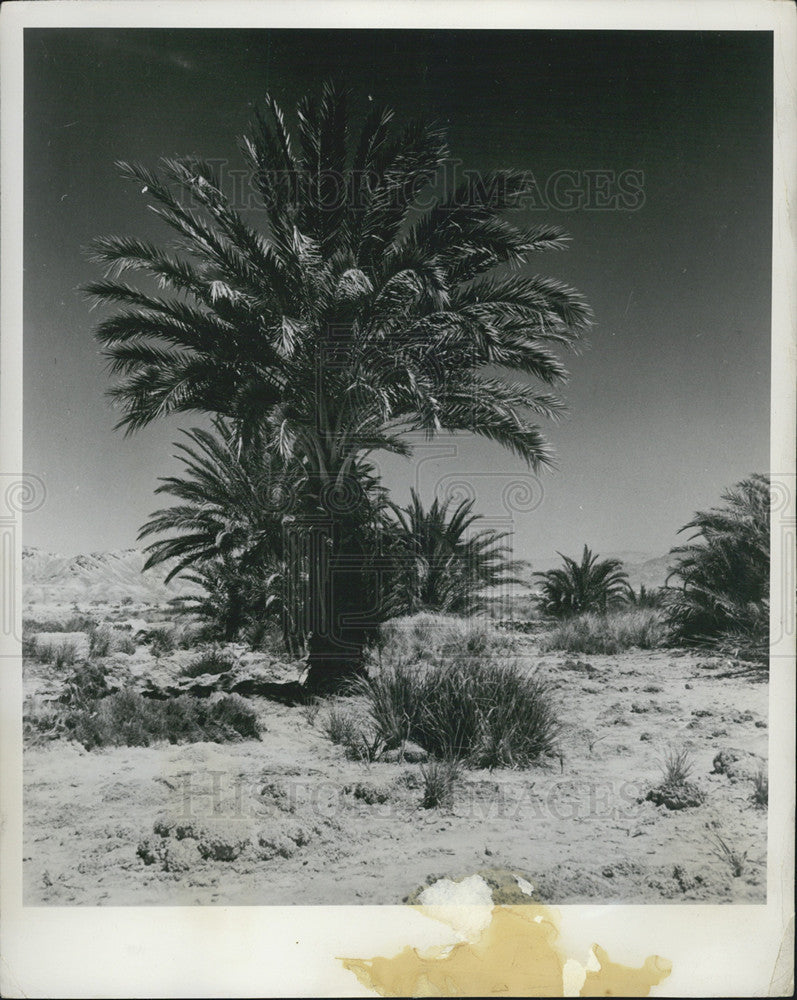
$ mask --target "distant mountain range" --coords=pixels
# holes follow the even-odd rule
[[[137,603],[160,604],[192,590],[191,584],[176,579],[167,585],[163,581],[169,569],[164,565],[144,572],[145,555],[136,548],[69,556],[64,556],[33,547],[24,547],[22,554],[23,580],[23,595],[25,602],[58,603],[100,601],[112,603],[128,598]],[[632,586],[637,589],[643,583],[647,588],[663,586],[671,559],[668,555],[653,557],[637,552],[600,553],[602,558],[618,558],[622,560]],[[558,559],[549,564],[534,563],[534,570],[545,570],[559,564]]]
[[[53,603],[82,602],[97,600],[111,603],[128,598],[137,603],[159,604],[189,591],[190,584],[177,580],[164,584],[169,567],[162,566],[143,572],[145,556],[139,549],[131,549],[66,556],[31,547],[22,547],[23,598],[25,602]]]

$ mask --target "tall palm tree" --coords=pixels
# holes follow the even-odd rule
[[[357,463],[377,448],[410,454],[409,432],[473,431],[507,447],[535,467],[551,463],[551,452],[534,418],[558,418],[564,404],[551,388],[568,377],[555,349],[575,346],[592,321],[589,308],[571,288],[520,269],[534,252],[562,247],[567,239],[556,226],[523,227],[519,210],[531,181],[513,169],[466,175],[457,186],[434,197],[447,151],[439,129],[416,121],[396,131],[391,110],[374,106],[355,127],[343,90],[325,84],[319,101],[309,96],[298,103],[293,130],[272,96],[241,144],[258,198],[260,225],[228,200],[214,166],[198,159],[163,159],[158,170],[122,162],[121,172],[141,187],[156,215],[177,235],[174,247],[166,250],[137,239],[113,236],[93,241],[93,258],[106,269],[106,278],[87,287],[94,299],[123,307],[98,325],[96,332],[117,381],[111,392],[124,413],[118,425],[131,432],[166,414],[201,411],[233,419],[242,440],[301,464],[307,477],[308,543],[317,552],[311,595],[313,618],[308,682],[319,687],[349,673],[363,645],[368,594],[361,571],[363,526],[372,516],[357,479]],[[121,279],[126,270],[152,277],[169,296],[136,288]]]
[[[480,516],[473,513],[474,500],[466,499],[451,509],[452,499],[441,504],[437,496],[426,510],[414,488],[409,504],[403,508],[391,504],[394,517],[384,526],[389,548],[394,555],[395,568],[388,595],[395,605],[395,614],[410,614],[424,610],[455,614],[470,614],[483,608],[486,602],[484,590],[521,581],[516,575],[522,564],[509,558],[510,547],[503,543],[510,533],[486,529],[468,533]]]
[[[770,493],[768,476],[755,473],[721,495],[724,505],[699,512],[680,531],[694,531],[688,543],[672,549],[670,555],[674,557],[669,578],[679,578],[680,586],[669,606],[669,620],[675,637],[689,643],[716,643],[743,648],[750,655],[763,661],[767,658],[769,631]]]
[[[563,618],[589,611],[605,612],[611,607],[624,603],[630,589],[627,574],[622,568],[622,562],[617,559],[600,560],[597,554],[593,554],[585,543],[580,563],[558,552],[563,561],[563,567],[533,574],[541,580],[540,605],[545,613],[558,618]]]

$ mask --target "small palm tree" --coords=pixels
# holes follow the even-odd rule
[[[394,614],[411,614],[423,610],[454,614],[471,614],[485,607],[487,599],[484,590],[521,581],[515,574],[522,564],[509,558],[510,547],[502,543],[510,534],[489,529],[467,534],[480,516],[472,512],[474,500],[464,500],[451,510],[452,500],[441,503],[437,497],[426,511],[416,491],[412,489],[410,502],[404,509],[391,504],[394,517],[386,525],[385,532],[395,563],[395,572],[387,587],[387,598]]]
[[[669,621],[675,639],[689,643],[719,643],[730,647],[735,645],[756,659],[766,660],[769,632],[770,490],[768,476],[755,473],[721,495],[725,505],[698,512],[680,531],[695,530],[688,544],[673,548],[670,554],[675,557],[668,580],[673,577],[680,578],[680,585],[670,605]]]
[[[233,640],[242,627],[258,616],[273,616],[282,610],[282,604],[283,518],[290,515],[299,470],[290,468],[279,456],[242,446],[230,422],[218,417],[212,421],[213,432],[199,428],[183,431],[186,440],[176,443],[176,456],[184,468],[179,476],[163,477],[156,493],[166,493],[182,502],[154,512],[139,532],[139,541],[155,535],[163,536],[145,546],[145,569],[162,564],[169,565],[166,582],[179,575],[200,587],[205,596],[186,599],[181,605],[208,621],[208,627],[225,640]],[[289,648],[295,648],[302,638],[291,633],[283,620],[283,634]]]
[[[624,603],[630,590],[627,574],[622,568],[622,561],[615,559],[600,559],[585,545],[580,563],[558,552],[564,563],[563,567],[533,574],[541,581],[539,601],[542,610],[551,617],[562,618],[590,611],[605,612],[610,608]]]
[[[648,588],[645,584],[641,584],[638,591],[634,591],[632,587],[629,587],[626,597],[627,603],[631,606],[639,608],[662,608],[666,602],[667,592],[665,588],[657,587]]]
[[[197,428],[181,432],[186,440],[175,443],[175,457],[183,466],[180,476],[162,477],[155,494],[167,494],[178,499],[180,504],[155,511],[139,531],[139,541],[155,535],[166,536],[149,543],[144,550],[148,555],[144,568],[170,563],[166,582],[181,574],[186,568],[223,557],[238,563],[269,566],[283,557],[283,518],[294,513],[295,500],[301,469],[284,462],[279,455],[252,448],[242,448],[235,429],[230,421],[217,417],[212,422],[213,431]]]
[[[534,419],[559,417],[564,405],[552,388],[568,377],[555,351],[576,346],[591,322],[590,309],[571,288],[525,269],[531,254],[565,246],[566,236],[554,226],[523,227],[519,211],[532,179],[513,169],[466,174],[461,184],[433,199],[448,149],[438,128],[417,122],[395,131],[392,110],[373,106],[357,128],[348,111],[346,92],[326,84],[319,100],[309,97],[298,103],[294,132],[272,96],[242,143],[263,224],[257,228],[228,200],[214,166],[199,159],[164,159],[157,171],[135,164],[119,164],[123,174],[138,185],[176,240],[169,250],[137,239],[114,236],[94,240],[92,253],[107,275],[86,289],[96,301],[119,307],[95,331],[117,380],[111,392],[123,412],[119,425],[130,433],[166,415],[198,411],[229,418],[242,442],[303,467],[306,547],[315,552],[308,594],[313,634],[310,639],[308,684],[331,686],[355,669],[368,632],[370,596],[363,569],[363,542],[374,514],[360,483],[361,463],[376,448],[409,455],[408,433],[473,432],[509,448],[533,467],[551,463],[551,451]],[[153,294],[121,279],[127,271],[138,271],[170,294]]]

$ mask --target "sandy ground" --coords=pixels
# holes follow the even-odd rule
[[[522,873],[534,887],[535,900],[556,903],[765,902],[766,810],[753,804],[753,776],[767,761],[767,685],[733,673],[733,663],[671,651],[632,651],[614,656],[539,655],[531,638],[525,640],[527,660],[550,679],[564,726],[560,755],[526,771],[466,771],[450,809],[423,809],[419,764],[352,761],[324,735],[320,713],[253,698],[264,728],[260,741],[87,750],[64,741],[25,748],[24,880],[26,905],[331,904],[395,904],[435,876],[458,878],[482,869],[503,868]],[[695,763],[692,779],[706,795],[703,804],[674,811],[643,798],[661,780],[661,759],[670,748],[689,750]],[[53,665],[26,663],[25,692],[43,699],[59,690]],[[733,762],[729,774],[715,772],[714,760],[721,750]],[[719,840],[738,856],[741,871],[735,874]],[[148,653],[128,657],[134,674]]]

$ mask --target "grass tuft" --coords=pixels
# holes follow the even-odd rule
[[[438,808],[452,808],[455,788],[462,775],[462,763],[454,758],[448,758],[440,760],[433,760],[421,766],[421,774],[423,782],[423,795],[421,804],[423,808],[429,809]]]
[[[708,836],[714,847],[712,854],[728,865],[732,873],[733,877],[739,877],[743,874],[748,855],[747,851],[741,852],[730,846],[720,834],[713,830],[709,830]]]
[[[767,771],[759,770],[753,778],[753,789],[752,798],[756,807],[761,808],[768,808],[768,776]]]
[[[538,677],[526,674],[513,664],[474,657],[452,660],[440,667],[424,669],[396,662],[357,682],[356,689],[365,699],[370,721],[377,736],[391,749],[410,739],[439,759],[454,758],[475,767],[527,767],[542,755],[553,751],[558,733],[558,725],[546,685]]]
[[[220,675],[230,671],[236,666],[236,660],[232,655],[221,650],[217,647],[213,647],[191,661],[182,669],[181,674],[187,677],[197,677],[205,674]]]
[[[540,647],[542,652],[561,650],[574,653],[614,655],[630,648],[652,649],[660,645],[666,640],[667,632],[663,611],[657,608],[639,607],[631,610],[618,610],[604,614],[588,613],[570,618],[557,625],[541,638]]]
[[[664,758],[662,767],[664,783],[670,785],[683,785],[687,783],[694,769],[694,762],[688,750],[684,749],[677,751],[673,748],[667,752]]]

